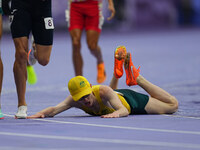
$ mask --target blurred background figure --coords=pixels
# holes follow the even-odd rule
[[[191,25],[193,21],[192,22],[194,14],[194,10],[192,5],[192,1],[190,0],[180,0],[176,2],[176,6],[178,11],[178,20],[179,24],[186,25]]]
[[[131,30],[136,30],[142,28],[149,29],[153,29],[151,28],[157,29],[158,27],[163,28],[178,28],[184,26],[182,25],[190,24],[190,27],[194,27],[200,26],[200,1],[198,0],[150,0],[152,1],[146,0],[115,0],[114,5],[116,12],[115,17],[110,21],[104,20],[104,29],[114,29],[119,30],[124,29],[128,31]],[[58,1],[53,1],[52,8],[56,28],[55,27],[55,31],[59,31],[66,30],[66,26],[65,11],[68,6],[67,0],[60,0]],[[103,2],[102,12],[105,17],[109,16],[110,12],[107,8],[108,0],[102,0]],[[5,31],[9,31],[8,21],[4,18],[2,18],[6,20],[3,27]]]
[[[70,33],[72,44],[72,56],[73,64],[76,76],[81,75],[83,75],[83,68],[84,62],[83,58],[81,54],[81,38],[84,28],[86,31],[86,37],[87,45],[92,55],[96,58],[97,64],[97,81],[98,83],[102,83],[106,80],[106,76],[105,67],[104,63],[101,49],[98,43],[104,20],[104,18],[102,14],[102,1],[100,0],[97,1],[89,0],[78,1],[74,0],[70,0],[68,4],[69,4],[68,9],[66,12],[66,19],[68,23],[68,28]],[[113,0],[108,0],[108,7],[107,7],[111,14],[109,18],[106,20],[111,20],[114,16],[115,15],[115,11],[114,7]]]
[[[191,26],[199,26],[200,24],[200,1],[198,0],[179,0],[175,2],[178,16],[178,21],[180,25]]]

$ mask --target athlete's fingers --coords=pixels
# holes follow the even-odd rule
[[[42,118],[46,117],[42,114],[34,114],[36,115],[28,116],[27,119],[29,119]]]
[[[109,21],[114,17],[115,13],[113,11],[110,16],[110,17],[107,18],[108,22]]]
[[[33,115],[31,116],[27,116],[27,119],[32,119],[39,118],[37,116]]]
[[[112,114],[108,114],[106,115],[102,115],[101,118],[118,118],[120,116]]]
[[[109,9],[111,13],[110,17],[107,18],[108,21],[112,19],[115,15],[115,11],[114,7],[109,6],[108,9]]]

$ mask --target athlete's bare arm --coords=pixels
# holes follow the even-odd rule
[[[45,109],[44,109],[37,113],[31,116],[26,117],[29,119],[40,118],[50,117],[53,117],[58,114],[73,107],[76,107],[76,102],[74,102],[71,96],[71,95],[69,96],[63,101],[57,105],[55,106],[49,107]]]
[[[108,0],[108,9],[111,13],[110,17],[107,18],[107,20],[111,20],[115,15],[115,10],[113,2],[113,0]]]
[[[115,111],[112,113],[100,116],[103,118],[113,118],[124,117],[129,115],[129,113],[127,109],[121,102],[116,93],[108,86],[106,86],[102,85],[101,87],[100,85],[100,95],[104,103],[108,102],[116,111]]]

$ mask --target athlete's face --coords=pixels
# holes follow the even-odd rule
[[[91,107],[93,104],[92,93],[84,96],[80,99],[79,100],[81,103],[88,107]]]

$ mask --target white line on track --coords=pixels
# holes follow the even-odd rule
[[[157,132],[173,133],[184,134],[200,135],[200,132],[198,131],[191,131],[175,130],[160,129],[146,128],[131,127],[119,126],[108,125],[96,124],[83,123],[77,122],[71,122],[61,121],[46,119],[33,119],[31,120],[36,120],[46,122],[56,123],[63,124],[71,124],[78,125],[91,126],[96,127],[111,128],[119,129],[134,130],[150,131]],[[10,115],[5,114],[5,116],[13,117],[14,116]]]
[[[173,115],[168,115],[164,114],[163,116],[173,117],[182,118],[195,119],[200,120],[200,117],[195,117],[187,116]]]
[[[55,148],[51,148],[47,147],[48,148],[41,147],[43,148],[30,147],[26,148],[28,147],[24,147],[16,146],[18,147],[14,146],[0,146],[0,149],[3,150],[55,150]],[[69,148],[71,149],[67,148],[61,148],[63,149],[59,148],[58,150],[77,150],[79,149]]]
[[[155,146],[170,147],[183,148],[196,149],[200,149],[200,144],[182,143],[163,142],[156,141],[148,141],[134,140],[130,140],[114,139],[96,138],[81,137],[63,136],[48,135],[36,134],[26,134],[18,133],[4,132],[0,132],[0,135],[9,136],[27,137],[32,138],[50,139],[57,140],[69,140],[73,141],[90,142],[106,143],[119,144],[127,144],[134,145],[151,146]]]

